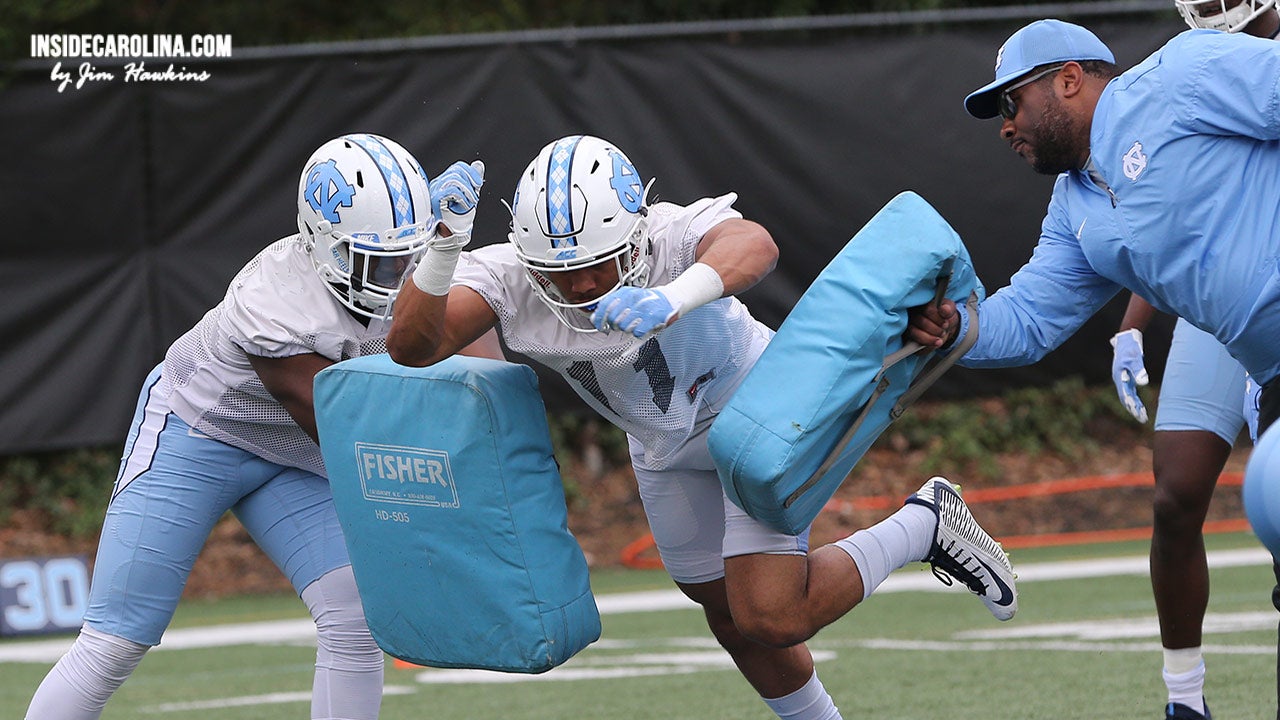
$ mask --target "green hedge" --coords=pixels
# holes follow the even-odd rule
[[[888,443],[894,448],[926,451],[918,469],[925,474],[947,471],[960,465],[973,472],[984,475],[996,474],[995,455],[1012,453],[1030,455],[1052,454],[1071,459],[1078,459],[1104,445],[1141,443],[1150,433],[1150,425],[1140,425],[1123,409],[1112,386],[1086,387],[1080,378],[1068,378],[1046,388],[1025,388],[1011,391],[999,398],[923,404],[909,410],[877,441],[881,447]],[[1154,394],[1152,390],[1146,403],[1154,414]]]

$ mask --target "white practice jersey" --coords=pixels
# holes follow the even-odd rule
[[[249,355],[279,358],[314,352],[335,362],[386,351],[385,338],[391,322],[372,318],[367,328],[329,292],[315,271],[303,240],[296,235],[275,242],[257,255],[233,278],[224,299],[167,350],[159,392],[168,394],[171,410],[192,428],[275,463],[325,475],[320,447],[303,431],[264,386],[249,361]]]
[[[579,333],[567,328],[537,296],[510,243],[502,243],[464,253],[453,282],[476,290],[496,312],[507,346],[559,372],[590,406],[644,445],[646,465],[660,470],[694,431],[695,421],[721,409],[774,333],[751,316],[744,305],[734,297],[722,298],[692,311],[654,336],[642,341],[625,332]],[[701,200],[685,207],[669,203],[654,204],[649,213],[649,287],[667,284],[694,263],[696,247],[704,234],[720,222],[742,217],[733,207],[735,193]]]

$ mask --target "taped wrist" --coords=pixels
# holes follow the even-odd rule
[[[722,297],[724,290],[723,280],[715,269],[703,263],[695,263],[683,273],[668,284],[660,288],[678,314],[683,315],[700,306]]]
[[[415,269],[412,276],[413,282],[419,289],[428,294],[438,296],[447,295],[452,284],[452,278],[462,251],[462,246],[445,249],[429,247]]]

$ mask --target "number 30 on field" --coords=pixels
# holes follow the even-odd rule
[[[0,559],[0,636],[10,636],[60,632],[79,628],[87,606],[89,579],[87,563],[83,557]]]

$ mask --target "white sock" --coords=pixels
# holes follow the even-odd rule
[[[775,699],[761,698],[782,720],[842,720],[839,712],[818,677],[815,671],[809,681],[799,689],[787,695]]]
[[[1164,649],[1165,661],[1162,675],[1168,690],[1168,701],[1172,703],[1180,703],[1203,714],[1205,710],[1203,696],[1204,680],[1206,671],[1200,647],[1183,649]]]
[[[1191,648],[1172,649],[1168,648],[1163,648],[1164,670],[1173,674],[1182,674],[1195,669],[1203,664],[1202,648],[1198,646]]]
[[[47,675],[35,693],[26,714],[28,720],[55,718],[67,720],[97,720],[108,700],[135,669],[149,648],[84,626],[72,646]]]
[[[909,563],[923,560],[927,555],[934,539],[938,518],[932,510],[917,504],[908,504],[881,522],[834,543],[852,557],[862,577],[865,599],[884,581],[891,572]]]
[[[326,574],[305,588],[301,596],[317,623],[317,660],[313,684],[312,719],[374,720],[378,717],[382,695],[385,659],[383,653],[372,637],[366,623],[351,567],[343,566]]]

